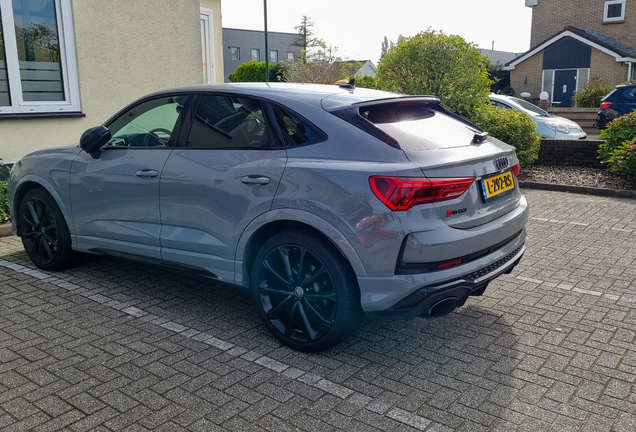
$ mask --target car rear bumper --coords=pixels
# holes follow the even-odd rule
[[[361,293],[361,305],[366,314],[371,317],[389,319],[411,319],[417,317],[434,318],[442,316],[463,305],[469,296],[483,294],[489,282],[502,274],[510,272],[518,264],[527,246],[527,235],[524,227],[517,236],[496,250],[478,259],[454,268],[428,273],[395,275],[391,277],[358,277]]]

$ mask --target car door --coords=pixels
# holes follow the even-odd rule
[[[123,111],[106,125],[113,136],[101,151],[90,154],[82,151],[72,163],[70,178],[71,206],[76,238],[76,248],[83,251],[103,253],[127,254],[161,260],[159,236],[161,225],[159,206],[159,184],[161,172],[169,156],[181,128],[181,111],[188,97],[181,95],[169,95],[144,100]]]
[[[254,218],[270,209],[286,164],[286,153],[270,121],[267,106],[258,100],[247,97],[208,93],[200,95],[193,112],[191,129],[182,147],[175,148],[168,159],[161,177],[160,197],[162,226],[161,237],[163,262],[190,266],[229,282],[234,283],[234,265],[236,248],[241,233]]]

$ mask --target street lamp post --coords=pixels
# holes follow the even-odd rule
[[[265,51],[265,75],[266,73],[265,81],[269,83],[269,59],[268,40],[267,17],[267,0],[264,0],[264,29]]]

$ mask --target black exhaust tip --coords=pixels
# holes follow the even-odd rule
[[[447,297],[434,304],[429,310],[429,318],[439,318],[449,314],[458,307],[459,302],[456,297]]]

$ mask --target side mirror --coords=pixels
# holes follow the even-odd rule
[[[80,147],[86,152],[90,154],[97,151],[111,139],[111,133],[109,129],[103,126],[99,126],[88,129],[82,135],[80,139]]]

